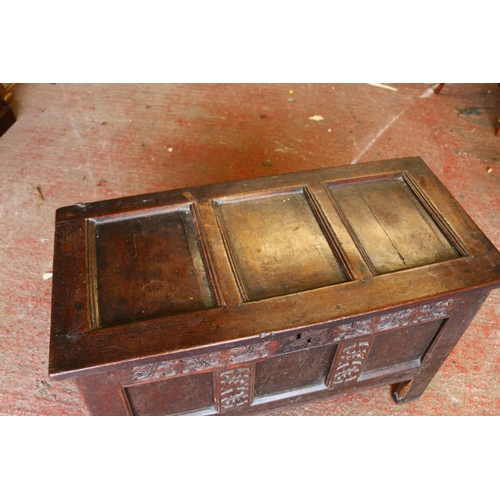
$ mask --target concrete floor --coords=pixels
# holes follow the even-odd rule
[[[13,107],[18,121],[0,140],[0,264],[2,271],[0,317],[0,415],[88,415],[87,409],[73,382],[49,382],[47,371],[49,340],[54,213],[58,207],[155,191],[397,157],[421,156],[495,245],[500,249],[500,138],[493,133],[500,114],[500,89],[497,84],[446,84],[438,96],[432,93],[433,84],[390,84],[395,90],[361,84],[124,85],[23,84],[17,88]],[[274,415],[498,415],[500,411],[500,290],[495,290],[420,400],[400,406],[393,404],[388,387],[280,411]],[[313,115],[323,116],[323,121],[309,120]]]

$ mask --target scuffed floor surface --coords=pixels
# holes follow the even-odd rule
[[[500,87],[496,84],[446,84],[438,96],[432,93],[433,84],[389,84],[393,89],[360,84],[333,84],[309,85],[119,85],[25,84],[18,86],[13,106],[18,121],[0,140],[0,261],[1,271],[0,344],[0,415],[85,415],[89,412],[72,381],[51,382],[47,373],[49,341],[52,257],[55,211],[58,207],[162,190],[376,160],[420,155],[494,244],[500,248],[500,137],[495,137],[495,127],[500,115]],[[389,387],[274,412],[273,415],[498,415],[500,411],[500,289],[492,292],[485,305],[420,400],[399,406],[392,403]]]

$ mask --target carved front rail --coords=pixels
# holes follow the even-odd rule
[[[134,367],[122,380],[123,386],[128,386],[199,373],[212,372],[213,376],[215,410],[220,413],[239,410],[250,407],[253,401],[256,362],[310,348],[339,344],[325,381],[325,389],[355,383],[362,372],[370,351],[373,336],[394,330],[447,318],[453,305],[453,299],[432,303],[346,323],[299,330],[280,337],[276,335],[268,340],[217,351],[182,357]]]

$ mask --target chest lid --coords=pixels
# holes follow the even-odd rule
[[[53,378],[62,378],[127,362],[214,345],[228,345],[240,340],[381,311],[421,301],[429,301],[478,288],[492,288],[500,284],[500,254],[420,158],[408,158],[310,171],[163,192],[61,208],[56,213],[51,340],[49,371]]]

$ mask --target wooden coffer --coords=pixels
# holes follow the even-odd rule
[[[402,403],[419,397],[470,323],[491,289],[500,285],[500,254],[420,158],[408,158],[274,176],[150,194],[62,208],[56,214],[51,337],[49,372],[52,379],[74,378],[91,412],[98,415],[167,415],[258,414],[284,406],[390,384],[395,402]]]

